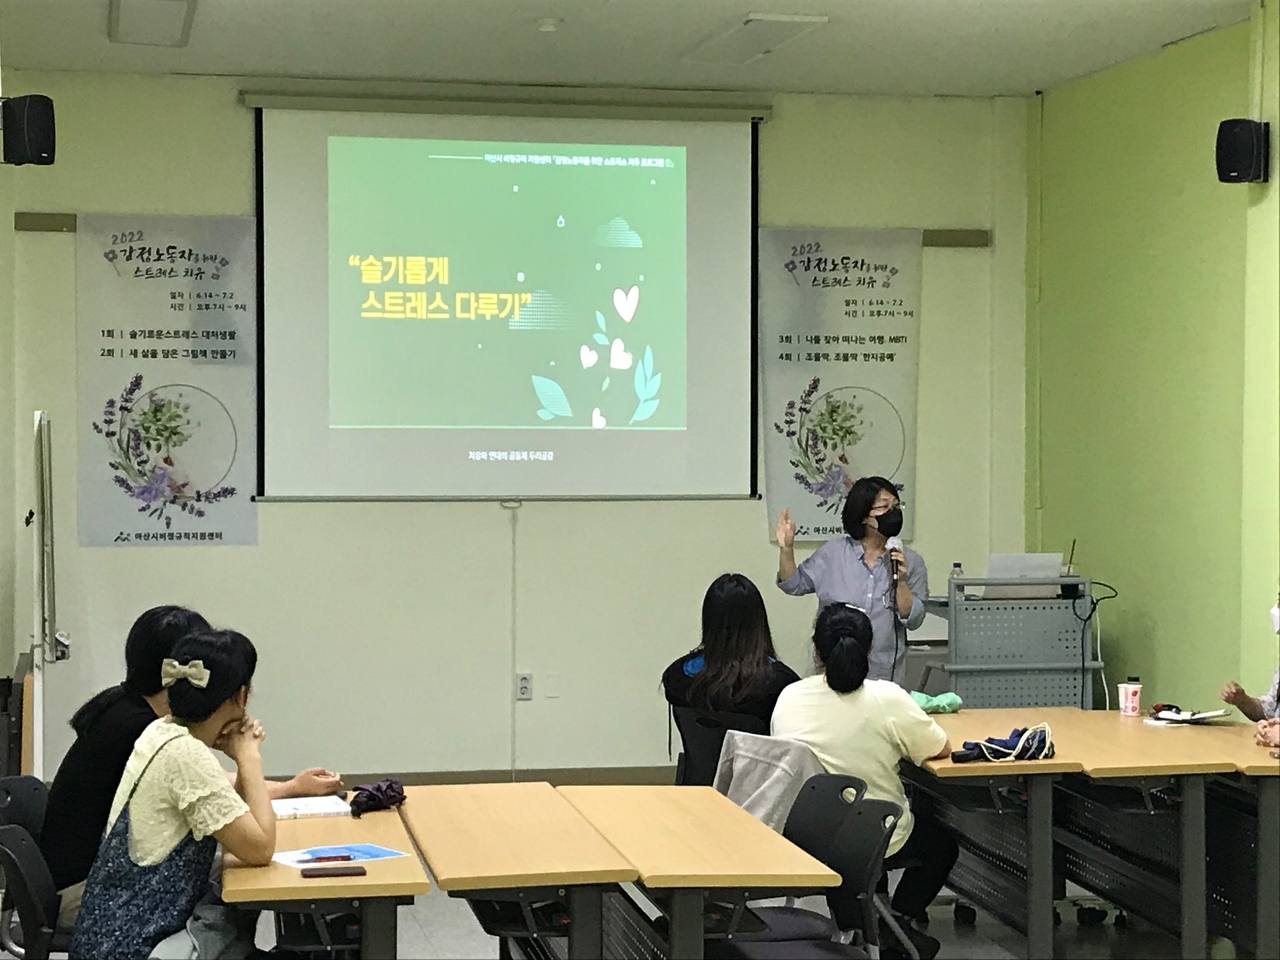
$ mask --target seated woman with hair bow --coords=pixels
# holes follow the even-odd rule
[[[146,958],[158,947],[164,956],[246,956],[251,950],[254,913],[213,926],[214,936],[197,940],[185,931],[188,921],[211,892],[211,873],[219,845],[249,865],[268,865],[275,851],[276,829],[260,752],[265,732],[246,712],[257,656],[250,639],[234,631],[205,629],[180,639],[160,669],[171,715],[153,721],[140,736],[127,763],[110,812],[107,831],[87,879],[70,951],[71,958]],[[230,757],[237,767],[234,787],[213,753],[215,749]]]
[[[151,723],[169,713],[168,688],[160,675],[164,660],[171,658],[175,643],[190,633],[211,629],[203,616],[180,606],[164,605],[145,610],[133,623],[125,644],[126,680],[97,694],[78,709],[70,722],[77,737],[60,765],[50,789],[40,844],[60,897],[59,929],[68,929],[74,926],[86,880],[106,828],[114,797],[137,740]],[[268,781],[271,798],[330,794],[342,789],[340,776],[322,768],[311,768],[284,782]]]

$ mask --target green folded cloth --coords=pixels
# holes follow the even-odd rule
[[[918,691],[913,691],[909,694],[917,704],[923,709],[926,714],[941,714],[958,712],[962,706],[962,699],[955,692],[946,692],[935,696],[931,696]]]

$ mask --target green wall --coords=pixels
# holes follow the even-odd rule
[[[1256,28],[1246,23],[1203,36],[1050,91],[1032,109],[1031,138],[1028,369],[1028,544],[1063,551],[1078,537],[1076,560],[1085,574],[1114,584],[1121,596],[1101,608],[1109,682],[1140,674],[1147,699],[1209,707],[1223,682],[1237,676],[1241,665],[1241,571],[1248,188],[1217,183],[1212,156],[1217,122],[1250,111],[1250,57]],[[1270,674],[1240,678],[1251,691],[1267,682]]]

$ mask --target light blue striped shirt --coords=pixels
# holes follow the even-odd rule
[[[819,609],[834,603],[848,603],[863,609],[871,622],[873,634],[869,679],[892,679],[904,685],[904,672],[907,649],[904,638],[895,635],[893,600],[888,598],[892,577],[887,553],[880,556],[870,568],[866,565],[863,543],[846,535],[826,542],[798,566],[792,577],[778,583],[780,590],[794,596],[817,593]],[[918,553],[904,546],[907,563],[906,582],[913,595],[911,610],[906,617],[896,616],[910,630],[917,629],[925,619],[924,600],[928,593],[926,564]]]

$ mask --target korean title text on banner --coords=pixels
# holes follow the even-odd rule
[[[842,534],[841,507],[854,479],[875,474],[891,479],[909,508],[914,491],[922,237],[920,230],[762,229],[759,247],[761,366],[763,386],[766,497],[771,524],[783,509],[790,509],[801,539],[818,540]],[[903,538],[911,538],[913,511],[907,509]]]
[[[78,449],[79,542],[85,546],[241,545],[257,543],[256,508],[252,500],[257,470],[256,259],[254,221],[236,217],[79,216],[77,229]]]

